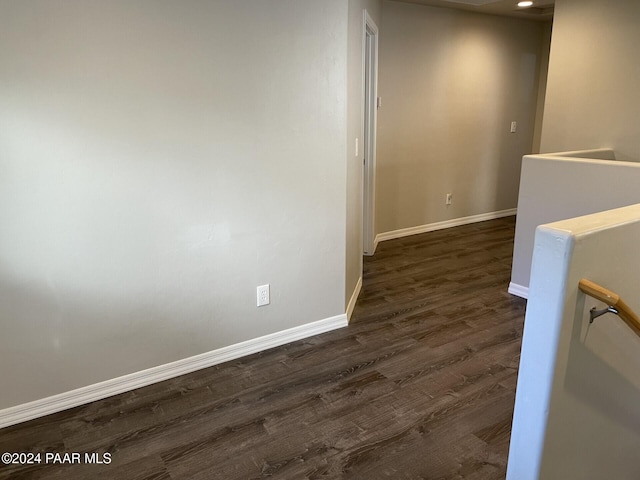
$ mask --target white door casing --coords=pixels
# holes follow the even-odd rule
[[[368,255],[373,255],[375,250],[375,168],[376,146],[377,107],[378,57],[378,27],[365,9],[364,11],[363,26],[363,90],[362,112],[364,161],[363,166],[363,254]]]

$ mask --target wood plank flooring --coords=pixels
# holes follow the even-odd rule
[[[363,289],[348,327],[43,418],[0,430],[0,452],[110,452],[112,460],[108,465],[78,465],[0,466],[0,479],[243,479],[503,479],[505,474],[525,306],[525,302],[506,293],[509,279],[515,220],[511,217],[381,243],[375,256],[365,259]]]

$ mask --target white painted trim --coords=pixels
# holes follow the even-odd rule
[[[119,394],[179,376],[298,340],[348,326],[347,314],[339,315],[267,335],[173,362],[73,390],[27,403],[0,410],[0,428],[30,420]]]
[[[363,252],[363,255],[366,256],[374,256],[380,240],[379,239],[379,234],[374,237],[374,239],[373,244],[371,252]]]
[[[350,320],[357,301],[357,299],[361,291],[362,285],[362,277],[359,277],[355,287],[352,295],[347,306],[346,312],[347,320]]]
[[[373,255],[375,248],[374,244],[375,230],[375,202],[377,131],[377,113],[379,38],[379,29],[365,8],[363,14],[362,43],[362,74],[361,109],[361,133],[363,137],[363,157],[366,161],[363,167],[362,184],[363,201],[362,214],[362,229],[363,233],[362,242],[363,255]],[[370,66],[374,73],[369,80],[369,99],[367,95],[366,69],[367,65],[367,31],[372,38]],[[367,118],[365,103],[372,107]],[[365,134],[366,130],[369,134],[368,138]]]
[[[493,212],[454,219],[418,226],[377,234],[375,241],[376,243],[388,240],[444,229],[505,217],[517,214],[517,208]]]
[[[508,293],[526,299],[528,299],[529,292],[529,288],[521,285],[510,282],[508,290]]]

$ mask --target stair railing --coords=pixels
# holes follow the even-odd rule
[[[600,316],[609,313],[613,313],[617,315],[640,337],[640,317],[621,299],[619,295],[587,279],[581,279],[579,282],[579,289],[584,293],[606,304],[608,308],[598,310],[594,306],[590,311],[590,323]]]

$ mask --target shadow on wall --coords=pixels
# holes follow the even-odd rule
[[[522,169],[518,199],[518,211],[514,247],[510,292],[519,295],[526,295],[529,285],[536,227],[543,224],[634,204],[640,201],[640,163],[616,160],[618,154],[610,149],[565,152],[540,155],[527,155],[522,160]]]
[[[3,316],[3,334],[0,340],[0,348],[4,358],[11,358],[11,368],[3,368],[0,374],[0,382],[13,388],[5,388],[0,399],[0,410],[156,366],[160,354],[167,363],[193,355],[193,351],[187,351],[184,345],[193,345],[196,351],[212,350],[212,346],[203,345],[195,330],[180,322],[180,318],[166,318],[163,314],[140,301],[118,302],[104,298],[89,301],[85,298],[70,302],[68,293],[63,305],[52,289],[45,285],[21,285],[9,284],[6,279],[0,278],[0,310]],[[128,319],[125,324],[121,323],[123,318]]]
[[[632,339],[640,347],[640,342],[627,327],[623,325],[623,320],[612,314],[601,317],[587,327],[585,334],[581,332],[584,318],[589,316],[588,308],[597,302],[583,295],[578,297],[572,337],[577,340],[571,343],[568,356],[568,366],[565,376],[565,386],[568,392],[595,411],[621,426],[628,427],[640,432],[640,377],[633,379],[622,374],[621,370],[625,365],[604,356],[607,351],[597,352],[590,345],[590,336],[593,341],[597,337],[610,334],[616,324],[623,327],[612,332],[617,336],[614,342],[614,347]],[[640,372],[640,355],[625,358],[633,363],[635,372]],[[616,392],[615,396],[610,392]]]

